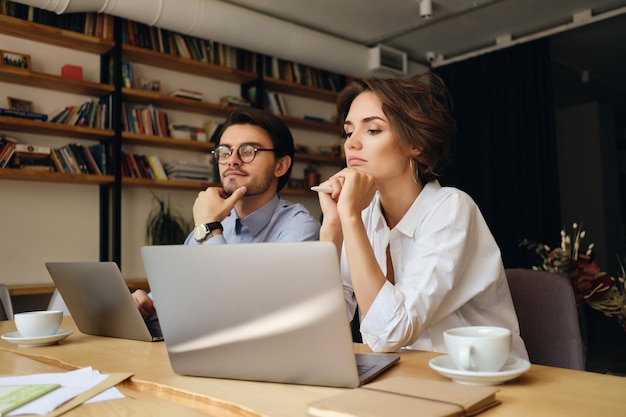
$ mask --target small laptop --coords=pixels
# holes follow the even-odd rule
[[[399,355],[377,354],[355,354],[340,274],[337,252],[333,243],[316,241],[287,243],[258,243],[187,246],[143,246],[141,252],[149,284],[153,295],[172,368],[178,374],[194,376],[339,387],[355,387],[370,381],[399,360]]]
[[[144,341],[159,341],[163,339],[157,320],[145,321],[139,311],[117,264],[112,262],[46,262],[46,266],[74,321],[81,332],[86,334]]]

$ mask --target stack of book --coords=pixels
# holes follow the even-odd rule
[[[213,181],[214,177],[214,163],[212,158],[208,155],[192,160],[177,160],[167,163],[164,167],[167,174],[170,179],[179,179],[197,181]]]
[[[23,110],[3,108],[0,108],[0,116],[6,116],[22,118],[41,121],[47,121],[48,117],[46,114],[39,113]]]
[[[208,141],[208,136],[206,130],[203,128],[180,124],[171,124],[169,127],[172,138],[189,140],[196,141],[200,141],[204,142]]]
[[[204,97],[203,93],[196,91],[185,89],[178,89],[173,92],[169,95],[180,98],[184,98],[198,101],[202,101]]]
[[[222,105],[234,107],[250,107],[251,105],[252,104],[242,97],[230,95],[227,95],[220,98],[220,104]]]
[[[8,163],[8,167],[12,168],[30,170],[43,171],[52,172],[53,168],[51,156],[51,147],[39,146],[27,144],[16,143],[14,149],[13,154]]]

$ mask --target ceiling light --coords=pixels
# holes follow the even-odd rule
[[[420,4],[419,6],[421,18],[426,19],[430,19],[432,16],[432,1],[430,0],[418,0]]]

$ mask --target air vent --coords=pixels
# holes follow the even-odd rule
[[[370,63],[369,68],[371,72],[378,73],[388,71],[403,75],[407,74],[407,54],[399,50],[380,44],[370,49]]]

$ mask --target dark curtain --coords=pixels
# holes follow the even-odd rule
[[[454,102],[454,114],[458,124],[458,133],[452,148],[452,160],[441,180],[442,184],[458,187],[472,196],[479,206],[501,249],[505,267],[529,267],[536,260],[531,252],[519,246],[520,240],[524,238],[554,246],[559,244],[561,224],[556,151],[555,114],[552,95],[549,42],[545,39],[512,47],[433,70],[444,79],[451,92]]]

